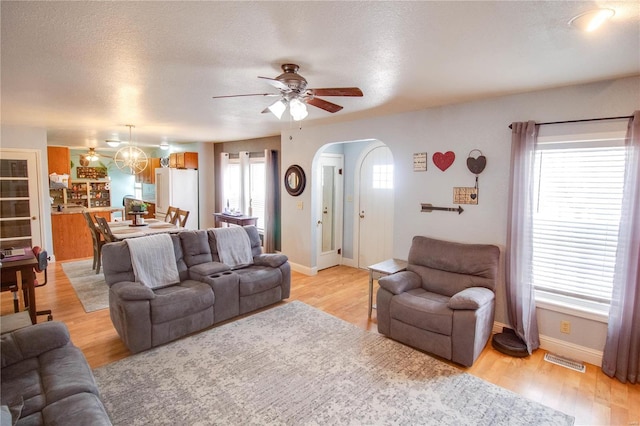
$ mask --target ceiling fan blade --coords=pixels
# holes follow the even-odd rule
[[[279,94],[264,93],[260,93],[258,94],[248,94],[234,95],[214,96],[211,98],[215,99],[228,98],[239,97],[258,96],[268,96],[266,97],[275,96],[282,96]]]
[[[343,107],[339,105],[335,104],[319,98],[311,98],[305,102],[309,104],[327,111],[333,113],[340,111]]]
[[[330,88],[308,89],[314,96],[343,96],[362,97],[363,95],[362,91],[356,87],[349,87],[345,88]]]
[[[290,91],[291,89],[285,84],[278,80],[271,78],[258,76],[260,77],[257,77],[264,80],[269,84],[280,90],[286,91]]]

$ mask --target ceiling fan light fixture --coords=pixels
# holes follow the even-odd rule
[[[274,103],[267,108],[280,120],[283,114],[286,109],[286,104],[281,100],[279,100]]]
[[[96,152],[95,153],[95,148],[89,148],[89,151],[85,156],[86,159],[91,162],[96,161],[99,159],[99,158]]]
[[[615,15],[615,11],[613,9],[605,8],[600,8],[585,12],[574,17],[569,21],[569,25],[580,30],[587,32],[592,32],[601,27],[604,23]]]
[[[308,113],[306,106],[303,102],[296,98],[290,101],[289,105],[291,117],[296,121],[300,121],[307,117]]]
[[[118,140],[106,140],[107,145],[113,148],[115,148],[119,146],[120,145],[120,141]]]

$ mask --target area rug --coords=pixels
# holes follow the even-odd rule
[[[130,357],[93,371],[103,400],[113,425],[175,424],[264,425],[411,424],[432,425],[572,425],[574,418],[470,375],[427,355],[374,333],[368,332],[300,302],[291,302]]]
[[[62,263],[62,267],[84,308],[87,313],[103,309],[108,308],[109,304],[108,299],[108,293],[109,289],[102,273],[96,274],[92,267],[93,259]]]

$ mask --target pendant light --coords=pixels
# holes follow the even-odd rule
[[[128,124],[125,126],[129,127],[129,145],[119,149],[114,156],[114,162],[119,169],[125,173],[134,175],[144,171],[148,164],[148,159],[146,154],[139,148],[133,144],[132,135],[132,129],[134,125]]]

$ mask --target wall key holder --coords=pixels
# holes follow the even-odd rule
[[[458,208],[452,207],[435,207],[431,204],[423,203],[421,203],[421,212],[431,212],[435,210],[439,211],[443,211],[458,212],[458,214],[460,214],[464,211],[461,206],[456,207]]]

